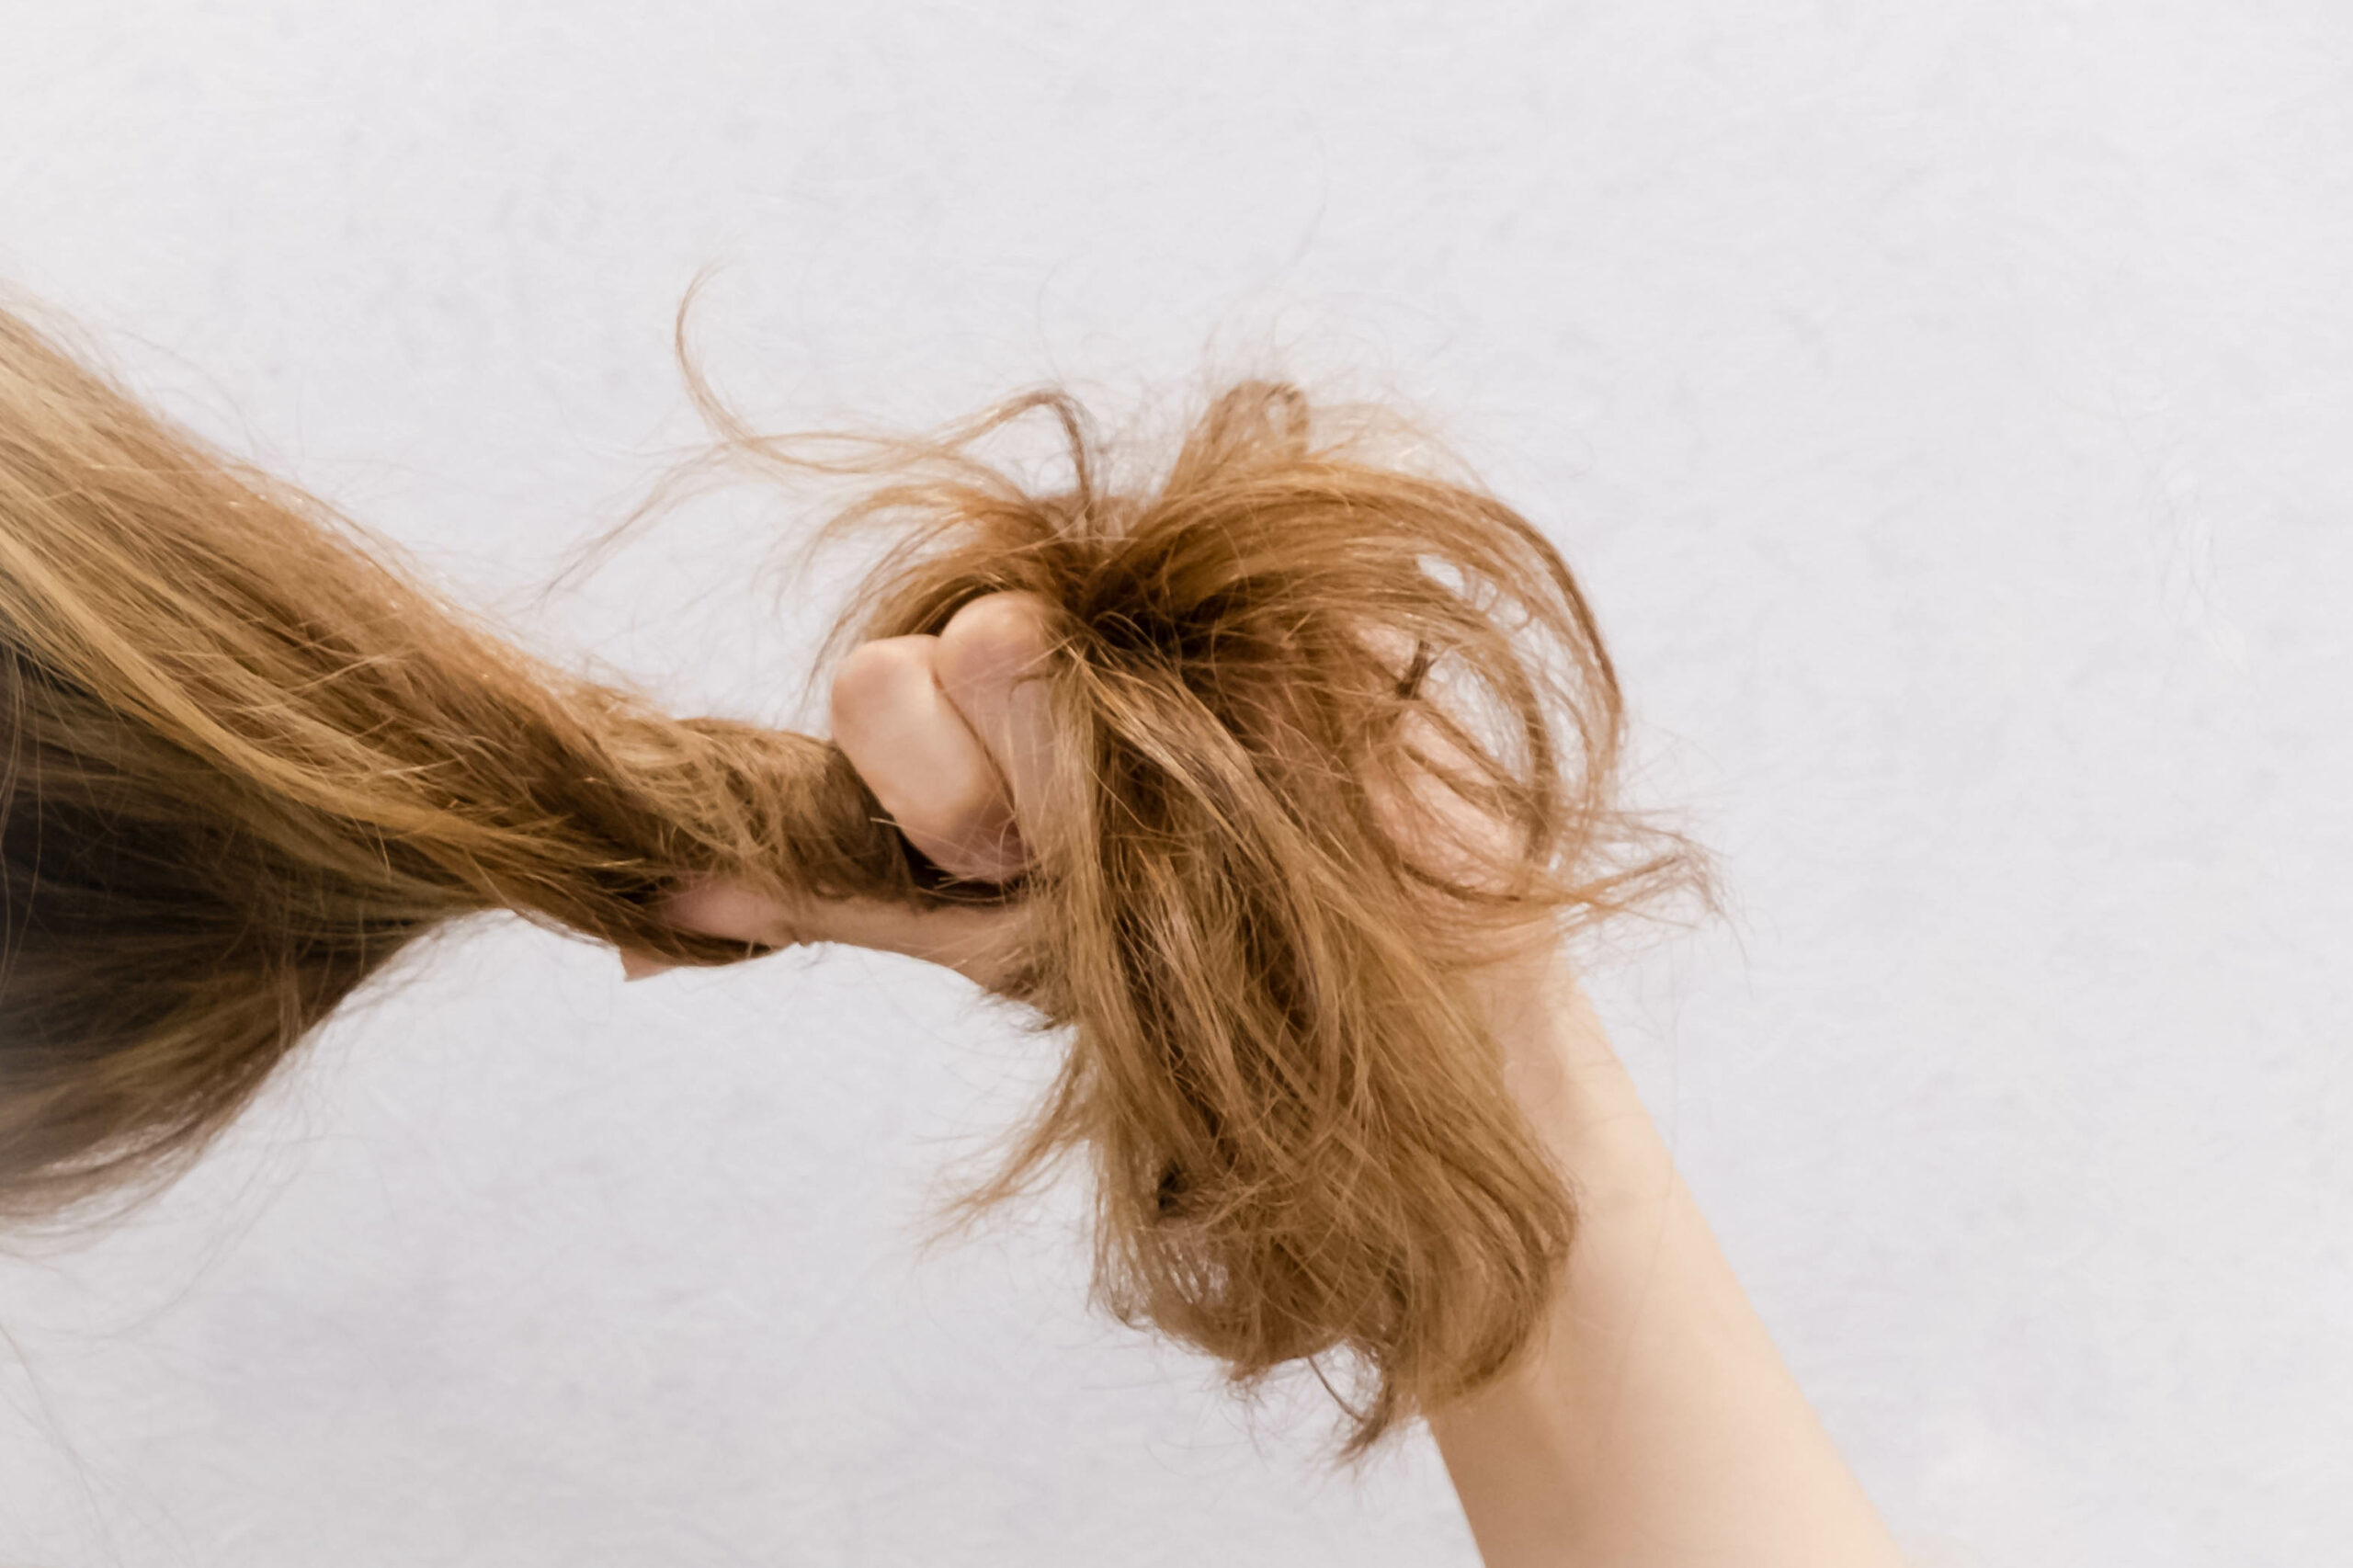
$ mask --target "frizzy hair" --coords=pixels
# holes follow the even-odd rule
[[[1698,873],[1687,845],[1640,826],[1613,801],[1623,722],[1615,675],[1576,581],[1541,532],[1480,488],[1328,432],[1296,388],[1243,382],[1214,399],[1155,483],[1118,488],[1073,403],[1053,392],[1015,401],[948,438],[826,450],[763,438],[694,384],[729,456],[757,468],[852,470],[869,482],[844,518],[901,530],[843,622],[845,640],[938,631],[961,606],[1001,589],[1035,594],[1049,613],[1048,688],[1063,742],[1016,885],[959,884],[905,846],[839,751],[821,740],[725,720],[670,718],[638,696],[538,660],[419,585],[324,505],[172,426],[14,313],[0,319],[0,1213],[30,1219],[179,1168],[341,1001],[429,930],[496,909],[681,964],[738,961],[748,949],[667,924],[662,899],[699,877],[727,876],[779,897],[1021,903],[1023,950],[1000,988],[1068,1037],[1059,1077],[973,1205],[1000,1200],[1070,1153],[1094,1175],[1097,1295],[1114,1312],[1218,1357],[1239,1383],[1305,1359],[1343,1400],[1347,1452],[1492,1381],[1532,1342],[1575,1229],[1573,1194],[1509,1098],[1467,975],[1504,935],[1642,906]],[[973,452],[976,436],[1036,414],[1062,420],[1071,453],[1066,483],[1029,487]]]

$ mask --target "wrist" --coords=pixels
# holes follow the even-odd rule
[[[1659,1196],[1672,1170],[1667,1153],[1629,1074],[1557,943],[1492,971],[1483,980],[1483,1004],[1500,1051],[1505,1082],[1527,1119],[1575,1187],[1584,1207],[1612,1194]]]

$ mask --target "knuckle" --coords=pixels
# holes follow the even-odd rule
[[[847,655],[836,669],[831,684],[829,699],[836,732],[856,731],[861,722],[910,694],[920,692],[932,679],[927,638],[895,638],[864,643]]]
[[[1027,673],[1043,662],[1048,650],[1045,607],[1035,596],[1021,592],[1001,592],[974,600],[958,611],[940,634],[938,654],[941,680],[962,686],[989,679],[1011,679]]]

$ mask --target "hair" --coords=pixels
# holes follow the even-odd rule
[[[1540,530],[1480,488],[1328,434],[1296,388],[1249,381],[1216,396],[1155,483],[1118,490],[1073,403],[1057,392],[1017,399],[947,438],[875,447],[847,465],[873,482],[844,516],[903,530],[841,624],[851,639],[938,631],[962,605],[1000,589],[1035,594],[1051,615],[1048,684],[1064,744],[1019,882],[1003,888],[946,880],[904,845],[839,751],[821,740],[722,719],[669,717],[639,696],[539,660],[423,587],[329,507],[179,429],[13,313],[0,312],[0,1210],[25,1221],[178,1171],[342,1000],[427,932],[494,910],[680,963],[730,963],[756,950],[667,924],[662,899],[695,878],[723,874],[782,897],[1024,903],[1027,947],[1003,990],[1068,1035],[1060,1075],[974,1204],[1006,1199],[1070,1153],[1094,1175],[1097,1296],[1114,1313],[1216,1356],[1241,1385],[1304,1359],[1343,1403],[1347,1453],[1498,1377],[1534,1340],[1575,1228],[1573,1193],[1509,1096],[1470,978],[1503,932],[1600,918],[1692,880],[1693,855],[1614,805],[1623,721],[1616,677],[1577,582]],[[1032,488],[973,454],[979,435],[1040,410],[1068,434],[1067,483]],[[731,455],[787,470],[812,460],[734,420],[692,379]]]

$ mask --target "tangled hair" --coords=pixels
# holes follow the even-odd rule
[[[1098,1295],[1116,1313],[1213,1354],[1245,1384],[1294,1359],[1342,1376],[1349,1451],[1495,1378],[1531,1342],[1574,1230],[1573,1197],[1509,1098],[1466,976],[1502,932],[1598,916],[1644,901],[1691,869],[1679,842],[1643,833],[1611,801],[1622,720],[1613,671],[1575,581],[1540,532],[1482,491],[1325,439],[1297,390],[1248,382],[1217,397],[1155,486],[1113,490],[1071,403],[1055,393],[1018,401],[952,439],[890,448],[851,517],[904,529],[843,624],[856,637],[936,631],[976,597],[1022,589],[1049,607],[1051,699],[1065,742],[1017,886],[957,884],[906,846],[838,750],[819,740],[723,720],[670,718],[638,697],[537,661],[400,574],[324,506],[166,423],[16,316],[0,312],[0,1210],[29,1218],[178,1167],[342,1000],[426,931],[495,909],[683,964],[736,961],[751,949],[668,925],[661,900],[693,878],[723,874],[780,897],[1027,903],[1026,950],[1003,989],[1067,1032],[1069,1051],[1050,1094],[976,1203],[1007,1197],[1064,1153],[1083,1153],[1096,1176]],[[1070,482],[1040,494],[972,455],[970,437],[1040,408],[1069,430]],[[721,414],[723,448],[757,464],[808,465]]]

